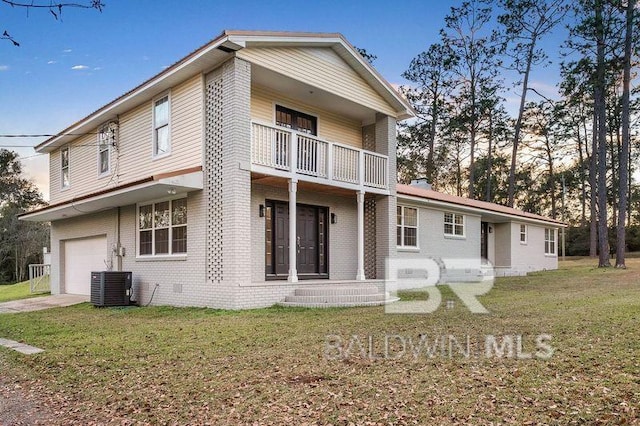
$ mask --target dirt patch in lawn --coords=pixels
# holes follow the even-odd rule
[[[0,376],[0,423],[3,425],[26,425],[51,424],[54,419],[53,411],[47,407],[42,399],[27,388],[23,387],[19,382],[9,380]]]

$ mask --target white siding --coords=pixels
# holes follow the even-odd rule
[[[238,51],[237,56],[246,60],[302,82],[350,100],[390,116],[396,117],[395,111],[370,85],[330,48],[326,47],[304,48],[293,47],[283,48],[270,47],[272,48],[258,47],[260,48],[246,48]]]
[[[314,106],[296,101],[283,94],[258,85],[252,85],[251,92],[251,114],[252,120],[275,124],[275,104],[279,104],[283,106],[309,114],[317,117],[318,129],[318,136],[322,139],[332,142],[336,142],[353,146],[358,148],[362,148],[362,123],[358,120],[351,119],[342,115],[314,107]]]
[[[111,174],[98,179],[97,135],[93,134],[80,137],[70,144],[70,187],[61,191],[60,172],[60,149],[50,153],[50,202],[56,203],[133,181],[159,173],[173,171],[202,165],[203,88],[202,77],[198,75],[171,89],[171,155],[157,159],[152,159],[152,102],[146,102],[119,117],[119,127],[118,150],[112,150],[111,159]]]

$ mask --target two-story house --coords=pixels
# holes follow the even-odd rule
[[[354,295],[350,302],[384,303],[384,281],[388,261],[402,253],[432,255],[438,247],[425,251],[431,236],[418,231],[418,210],[442,213],[445,227],[459,243],[474,246],[470,251],[481,256],[481,230],[470,227],[483,209],[447,200],[454,210],[433,206],[428,194],[396,191],[396,121],[413,117],[412,107],[338,34],[227,31],[170,67],[37,146],[37,151],[50,155],[50,205],[20,217],[24,220],[51,221],[51,293],[88,294],[91,270],[124,270],[133,272],[135,298],[141,303],[215,307],[235,309],[270,305],[284,300],[297,289],[309,289],[310,300],[321,294],[312,291],[320,283],[344,288],[355,283],[367,283],[363,296]],[[488,216],[508,224],[518,220],[552,231],[555,242],[558,223],[547,218],[522,216],[512,209]],[[468,217],[466,235],[456,235],[459,218]],[[549,264],[544,268],[558,265],[555,247]]]

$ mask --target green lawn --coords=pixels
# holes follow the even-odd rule
[[[47,295],[50,293],[31,294],[30,290],[30,285],[29,281],[24,281],[16,284],[0,285],[0,302],[3,302]]]
[[[55,410],[58,422],[197,424],[443,424],[603,424],[638,423],[640,396],[640,259],[629,259],[627,270],[593,268],[593,260],[564,261],[560,270],[500,280],[481,301],[492,313],[471,315],[460,303],[424,315],[388,315],[382,307],[317,310],[275,308],[238,312],[202,309],[152,308],[96,309],[87,304],[40,312],[0,316],[0,337],[20,340],[47,350],[29,357],[0,347],[0,371]],[[502,343],[504,336],[514,336],[514,356],[487,357],[484,343],[494,335]],[[545,333],[554,352],[548,360],[537,356],[535,338]],[[430,358],[424,350],[415,358],[406,342],[418,343],[422,334],[432,349]],[[343,357],[339,358],[335,336],[325,357],[327,335],[339,335]],[[384,336],[390,336],[389,355],[385,358]],[[521,336],[522,350],[518,351],[517,336]],[[406,340],[404,356],[400,339]],[[467,338],[471,353],[465,355]],[[442,299],[452,298],[450,291]]]

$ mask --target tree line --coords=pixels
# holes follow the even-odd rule
[[[42,223],[26,222],[18,219],[18,215],[32,209],[46,205],[39,191],[31,181],[22,176],[22,166],[17,153],[6,149],[0,149],[0,284],[23,281],[28,278],[28,264],[33,263],[42,263],[42,249],[49,246],[49,223]]]
[[[632,87],[640,49],[640,16],[635,0],[471,0],[451,8],[444,20],[439,39],[414,58],[402,76],[411,83],[400,89],[416,110],[417,118],[399,125],[398,148],[398,179],[403,183],[417,177],[426,177],[436,189],[458,195],[515,207],[589,229],[590,255],[599,257],[599,266],[610,266],[609,229],[615,233],[616,266],[625,267],[626,231],[628,225],[640,223],[640,189],[632,180],[640,154],[638,107],[638,90]],[[566,29],[566,38],[560,47],[558,96],[547,97],[532,84],[532,76],[552,63],[547,45]],[[507,111],[505,98],[516,90],[518,108],[515,113]],[[515,76],[516,83],[506,84],[504,75]]]

